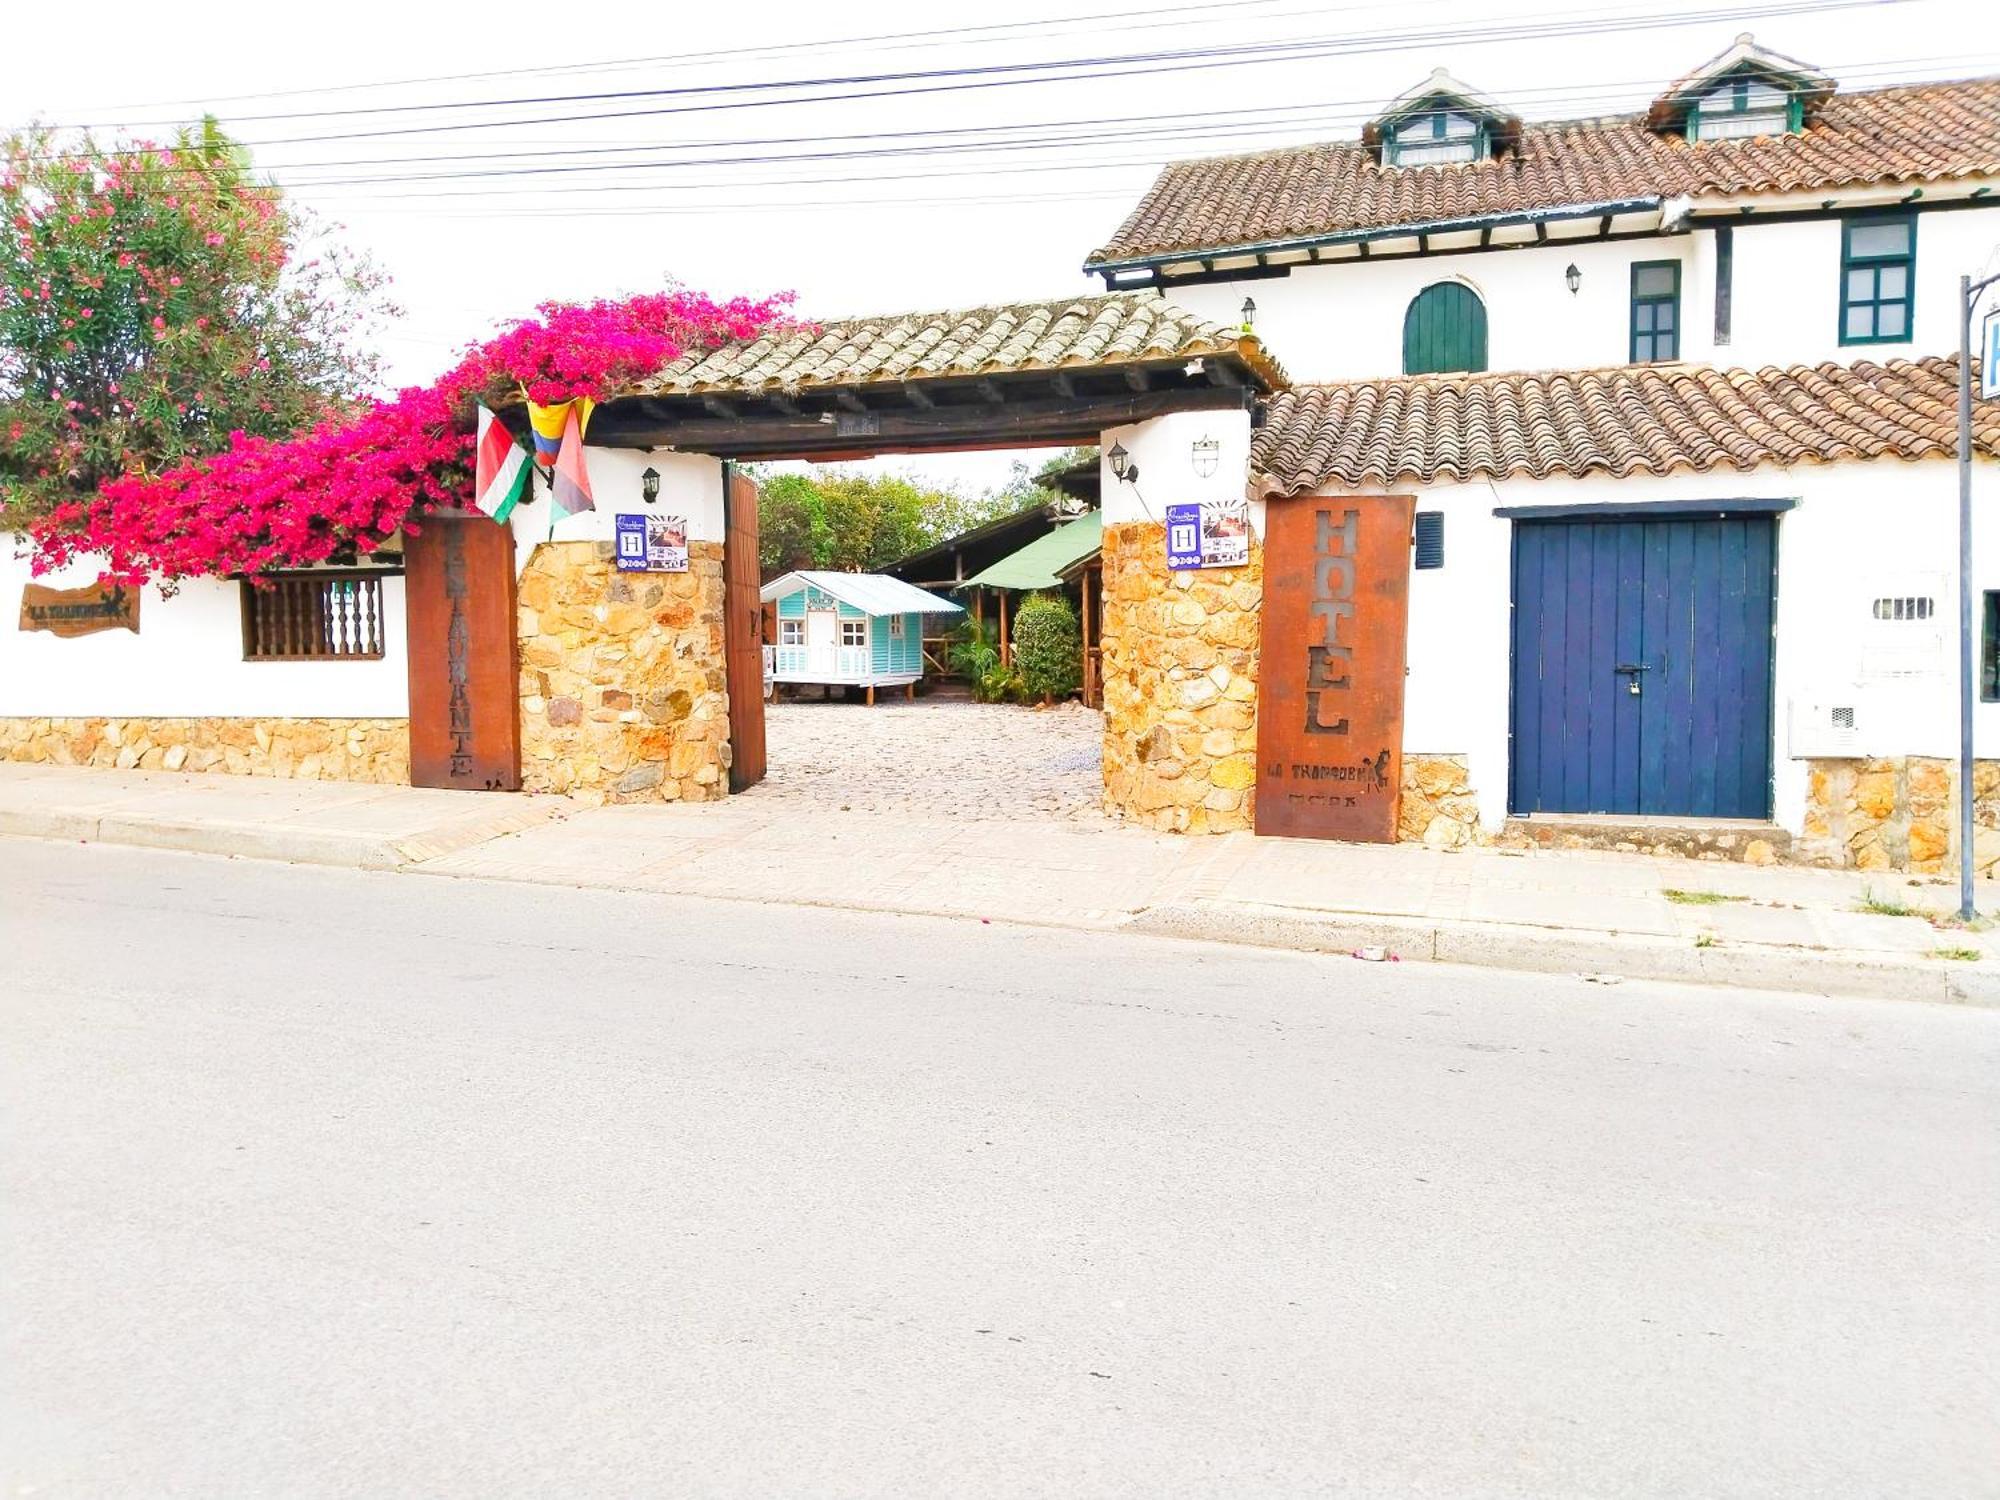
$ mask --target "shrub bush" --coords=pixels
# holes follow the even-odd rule
[[[1014,627],[1012,647],[1013,665],[1021,679],[1025,695],[1045,702],[1066,697],[1079,689],[1082,677],[1082,654],[1080,630],[1076,612],[1068,600],[1058,595],[1035,594],[1022,602]]]

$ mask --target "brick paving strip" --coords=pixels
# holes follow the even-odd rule
[[[1097,809],[1099,716],[1074,706],[1037,710],[922,701],[913,705],[782,704],[771,711],[772,776],[764,786],[717,804],[590,807],[557,797],[507,797],[342,783],[0,764],[0,834],[128,844],[412,873],[949,916],[1329,951],[1379,947],[1403,959],[1434,959],[1543,972],[1712,982],[1801,991],[2000,1005],[2000,935],[1935,927],[1922,913],[1947,913],[1956,895],[1948,880],[1565,851],[1438,850],[1225,836],[1179,837],[1118,825]]]

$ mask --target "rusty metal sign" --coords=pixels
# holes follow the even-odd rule
[[[71,589],[59,589],[31,583],[24,586],[18,628],[22,631],[45,631],[63,638],[72,638],[120,627],[138,633],[141,592],[137,588],[88,586]]]
[[[1267,507],[1258,722],[1258,775],[1254,822],[1258,834],[1380,842],[1396,839],[1400,801],[1410,542],[1414,497],[1306,497],[1270,501]]]
[[[412,785],[485,790],[517,790],[521,784],[515,552],[511,530],[486,518],[433,515],[423,519],[421,532],[406,536],[406,603]]]

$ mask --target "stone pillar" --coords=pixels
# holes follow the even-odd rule
[[[1163,526],[1156,521],[1107,524],[1104,535],[1102,668],[1105,723],[1104,768],[1106,809],[1161,831],[1197,833],[1243,830],[1252,826],[1255,773],[1257,673],[1262,597],[1262,544],[1253,536],[1248,566],[1233,569],[1169,571]]]
[[[621,573],[610,541],[557,541],[538,544],[520,582],[522,761],[525,790],[566,793],[594,802],[709,800],[726,796],[731,752],[724,661],[722,543],[690,541],[690,569],[684,573]]]

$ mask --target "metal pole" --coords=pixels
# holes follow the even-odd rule
[[[1974,294],[1969,274],[1960,281],[1960,335],[1958,408],[1960,653],[1960,739],[1959,774],[1960,918],[1969,922],[1975,918],[1974,881],[1974,705],[1975,681],[1971,488],[1972,466],[1971,325]]]

